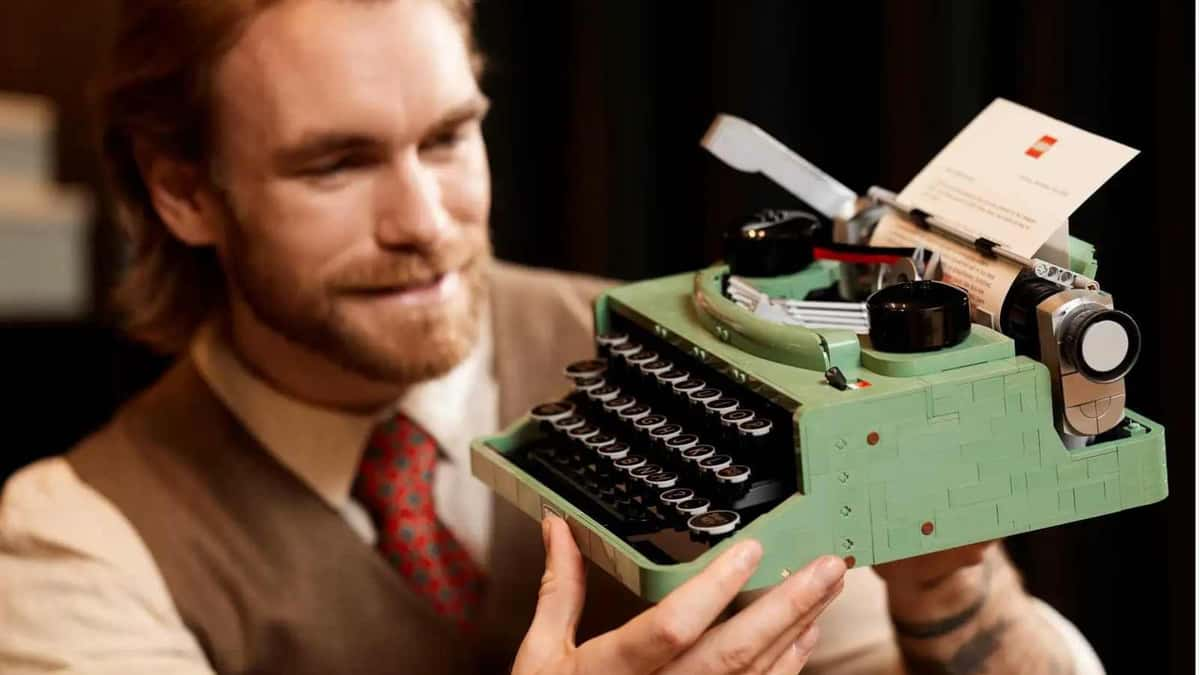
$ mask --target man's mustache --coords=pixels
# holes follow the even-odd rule
[[[361,291],[419,286],[433,283],[446,274],[457,271],[469,271],[477,266],[482,257],[478,248],[466,244],[421,252],[400,252],[390,253],[349,264],[331,279],[331,287],[343,291]]]

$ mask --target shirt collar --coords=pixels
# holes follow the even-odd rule
[[[396,403],[375,414],[354,413],[313,405],[284,394],[250,371],[233,351],[224,322],[216,319],[205,324],[192,341],[190,354],[199,372],[215,393],[264,448],[335,509],[341,509],[347,503],[363,450],[375,425],[398,409],[432,435],[454,463],[466,466],[469,462],[466,449],[445,443],[444,434],[455,426],[461,417],[460,398],[471,389],[471,380],[489,371],[491,348],[490,321],[483,320],[480,338],[470,356],[444,376],[414,386]]]

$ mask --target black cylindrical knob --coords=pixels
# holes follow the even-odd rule
[[[725,253],[732,274],[753,277],[773,277],[798,272],[813,262],[813,235],[821,227],[817,215],[803,211],[783,211],[771,210],[760,212],[729,230],[725,236]]]
[[[938,281],[919,281],[898,284],[881,289],[866,299],[870,323],[870,336],[873,347],[881,351],[906,353],[934,350],[955,345],[966,339],[970,333],[971,321],[968,296],[962,289]]]

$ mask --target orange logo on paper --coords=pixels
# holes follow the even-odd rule
[[[1050,135],[1044,135],[1036,142],[1025,151],[1025,154],[1036,159],[1049,150],[1058,140]]]

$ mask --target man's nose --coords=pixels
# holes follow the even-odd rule
[[[379,202],[381,206],[377,217],[376,237],[380,246],[387,248],[420,247],[429,245],[446,235],[450,228],[449,218],[441,202],[441,189],[433,172],[423,165],[416,153],[410,153],[394,162],[391,179],[380,186]]]

